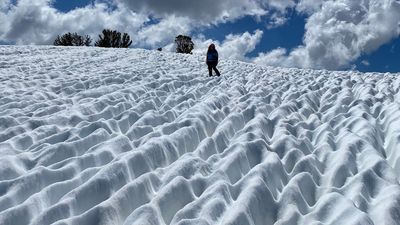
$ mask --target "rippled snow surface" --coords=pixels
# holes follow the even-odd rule
[[[318,225],[323,224],[348,225],[400,225],[400,79],[399,74],[369,74],[272,68],[232,61],[222,61],[219,66],[224,77],[208,79],[203,55],[181,55],[152,51],[129,49],[32,47],[12,47],[1,46],[0,52],[0,225],[93,225],[97,224],[154,225],[171,224],[188,225],[224,224],[251,225]]]

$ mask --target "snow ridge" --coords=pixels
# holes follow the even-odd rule
[[[197,55],[190,56],[135,49],[116,49],[0,46],[0,181],[0,225],[44,225],[113,224],[136,225],[193,224],[284,225],[305,224],[391,225],[400,224],[400,151],[399,74],[364,74],[352,72],[335,72],[263,67],[235,61],[222,61],[220,67],[223,77],[208,78],[203,56]]]

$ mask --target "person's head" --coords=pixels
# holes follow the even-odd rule
[[[215,45],[214,44],[210,44],[209,49],[208,47],[209,52],[211,50],[215,50]]]

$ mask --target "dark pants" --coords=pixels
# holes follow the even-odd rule
[[[212,70],[214,70],[217,76],[220,76],[220,73],[216,67],[218,63],[219,62],[207,62],[209,72],[209,76],[212,76]]]

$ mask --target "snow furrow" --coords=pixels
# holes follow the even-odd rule
[[[264,67],[235,61],[223,60],[219,66],[223,76],[208,78],[202,55],[185,55],[133,49],[74,48],[18,46],[0,46],[0,90],[0,212],[0,224],[9,225],[122,224],[126,225],[203,224],[274,225],[316,224],[355,225],[360,224],[391,225],[400,224],[400,124],[399,101],[400,80],[397,74],[365,74],[354,72],[336,72]]]

